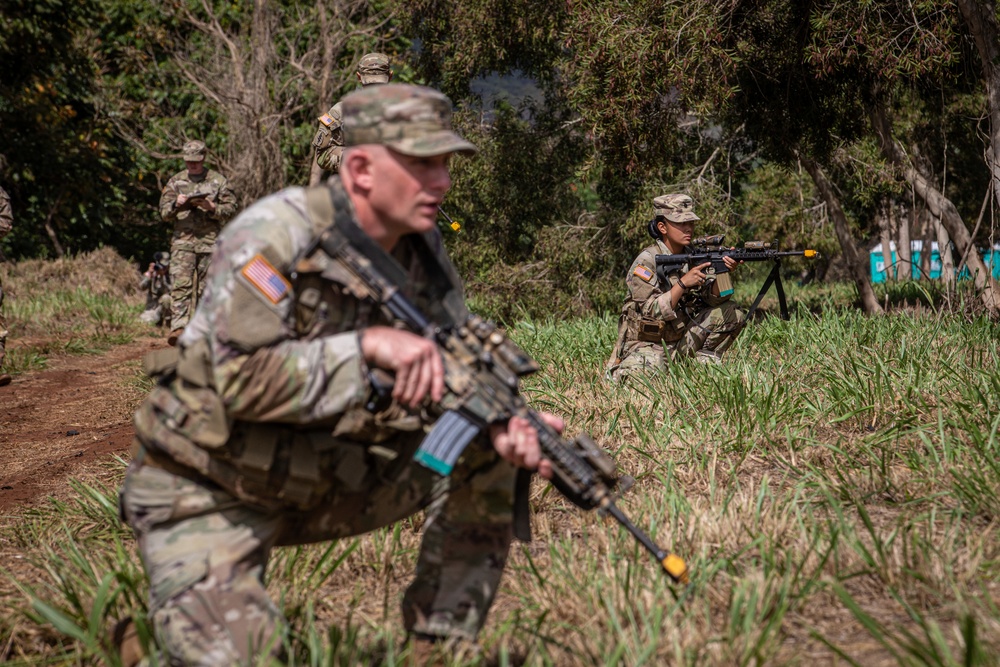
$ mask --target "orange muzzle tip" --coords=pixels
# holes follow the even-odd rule
[[[818,256],[818,252],[816,250],[808,249],[804,251],[804,257],[807,258],[814,258]]]
[[[689,578],[686,564],[682,558],[674,554],[670,554],[662,560],[661,564],[665,571],[676,581],[685,584],[689,584]]]

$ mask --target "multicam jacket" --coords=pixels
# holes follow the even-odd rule
[[[200,253],[208,253],[212,252],[219,230],[235,214],[237,205],[236,198],[225,177],[214,170],[208,170],[197,176],[192,176],[185,170],[176,174],[169,180],[162,193],[159,206],[161,216],[165,222],[173,223],[174,229],[171,247],[176,250],[184,250]],[[216,205],[216,210],[210,213],[189,203],[179,208],[176,203],[179,193],[191,196],[204,195]]]
[[[12,231],[13,223],[13,216],[9,196],[3,188],[0,188],[0,240]]]
[[[267,197],[244,211],[222,231],[212,260],[202,303],[179,341],[179,362],[150,359],[146,365],[161,382],[136,414],[136,433],[145,448],[210,478],[245,500],[265,504],[276,501],[305,508],[333,484],[336,473],[323,469],[324,451],[387,441],[401,431],[416,431],[431,422],[427,414],[411,414],[394,403],[376,414],[365,408],[373,388],[361,351],[358,331],[376,324],[392,324],[378,306],[357,296],[347,271],[320,252],[306,256],[318,236],[331,222],[314,215],[310,198],[320,191],[340,208],[351,206],[338,177],[325,186],[310,190],[290,188]],[[403,237],[392,254],[410,276],[404,291],[421,308],[431,308],[420,292],[428,280],[416,250],[429,247],[460,291],[454,270],[444,253],[439,232]]]
[[[319,125],[313,141],[317,164],[325,170],[335,173],[339,171],[344,145],[341,105],[339,101],[329,109],[327,113],[318,119]]]
[[[685,264],[681,269],[670,274],[666,285],[660,283],[656,273],[655,256],[659,254],[671,254],[669,248],[660,239],[641,252],[631,265],[626,278],[627,295],[621,310],[619,321],[619,335],[609,362],[609,366],[617,363],[637,348],[655,345],[670,345],[681,339],[688,324],[695,315],[705,308],[715,306],[729,299],[718,295],[718,288],[713,280],[697,288],[689,289],[674,308],[671,304],[670,290],[691,267]],[[685,252],[691,252],[692,248],[685,248]]]

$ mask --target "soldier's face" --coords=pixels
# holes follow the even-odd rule
[[[690,221],[678,223],[670,221],[667,221],[662,225],[666,227],[666,236],[667,240],[678,246],[684,246],[689,245],[693,237],[694,221]]]
[[[192,175],[198,175],[204,172],[204,165],[203,161],[185,161],[185,163],[188,173]]]
[[[449,168],[450,153],[428,157],[416,157],[404,155],[382,146],[376,146],[372,153],[372,174],[370,200],[372,208],[388,231],[401,235],[413,232],[424,232],[434,228],[439,208],[451,183]]]

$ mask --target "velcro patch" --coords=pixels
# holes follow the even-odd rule
[[[330,127],[334,122],[333,117],[328,114],[324,114],[319,117],[319,122],[328,127]]]
[[[646,267],[641,265],[637,265],[632,273],[647,282],[652,282],[653,276],[654,275],[652,271]]]
[[[262,255],[256,254],[244,267],[241,273],[251,284],[274,304],[278,304],[289,292],[291,285]]]

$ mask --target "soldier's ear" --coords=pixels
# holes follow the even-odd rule
[[[660,232],[661,238],[665,238],[667,234],[668,230],[667,221],[663,218],[659,218],[656,222],[656,229]]]
[[[344,152],[340,169],[340,173],[347,176],[349,182],[365,190],[371,190],[373,179],[373,157],[369,151],[363,148],[349,148]]]
[[[387,82],[391,82],[392,79],[394,75],[394,71],[392,70],[390,70],[388,77]]]
[[[362,81],[362,77],[360,73],[356,71],[355,73],[357,78],[360,81],[358,82]]]

